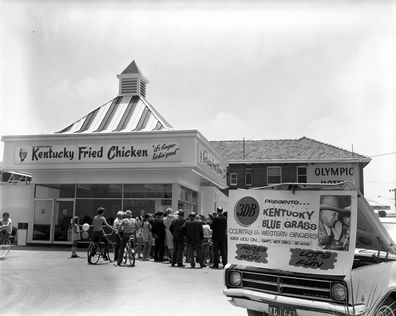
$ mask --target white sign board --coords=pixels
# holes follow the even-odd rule
[[[231,190],[229,198],[228,233],[228,262],[233,263],[271,269],[278,269],[288,271],[305,273],[343,275],[350,271],[353,260],[356,238],[357,216],[357,192],[333,191],[312,191],[254,190]]]
[[[107,144],[99,145],[95,144],[73,145],[57,145],[23,146],[17,146],[15,150],[15,164],[35,164],[43,163],[47,164],[66,163],[92,163],[123,162],[130,163],[134,162],[169,161],[181,161],[181,146],[179,142],[154,142],[142,143],[120,142],[116,144]]]

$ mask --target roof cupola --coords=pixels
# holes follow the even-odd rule
[[[146,99],[146,84],[149,83],[148,79],[141,73],[140,69],[136,65],[135,61],[131,61],[133,62],[119,75],[116,76],[119,78],[119,96],[127,96],[138,95]]]

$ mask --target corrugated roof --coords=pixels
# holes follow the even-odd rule
[[[173,130],[173,128],[145,99],[137,95],[131,96],[118,96],[67,127],[55,133],[58,134],[95,133],[147,131],[166,130]]]
[[[251,161],[280,160],[301,160],[308,161],[312,160],[319,161],[359,159],[364,160],[368,163],[371,159],[368,157],[308,138],[304,137],[298,139],[274,140],[238,140],[216,141],[210,141],[211,145],[230,162],[235,161]]]

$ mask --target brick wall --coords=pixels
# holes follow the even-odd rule
[[[228,174],[228,185],[230,189],[241,188],[245,189],[250,187],[245,185],[245,175],[248,171],[252,173],[252,187],[262,187],[267,185],[267,166],[277,166],[281,167],[282,171],[282,182],[297,182],[297,166],[302,166],[305,164],[281,164],[277,165],[271,164],[252,164],[252,170],[247,170],[245,164],[230,164]],[[237,174],[237,186],[230,186],[230,176],[231,172]]]

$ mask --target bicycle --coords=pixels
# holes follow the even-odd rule
[[[122,261],[125,265],[129,260],[130,265],[133,266],[135,265],[136,257],[136,248],[135,235],[131,235],[125,247],[123,255],[123,259]]]
[[[94,241],[89,244],[87,251],[87,259],[89,264],[97,264],[101,256],[103,258],[107,258],[109,262],[113,262],[115,257],[115,253],[114,246],[113,242],[109,240],[108,245],[108,251],[106,254],[104,251],[104,246],[102,250],[102,248],[100,244],[102,243],[99,239],[99,242],[94,242]],[[113,231],[109,234],[105,234],[106,237],[112,235],[114,231]]]
[[[0,258],[2,258],[6,257],[10,250],[11,246],[11,242],[9,238],[6,238],[0,246]]]

